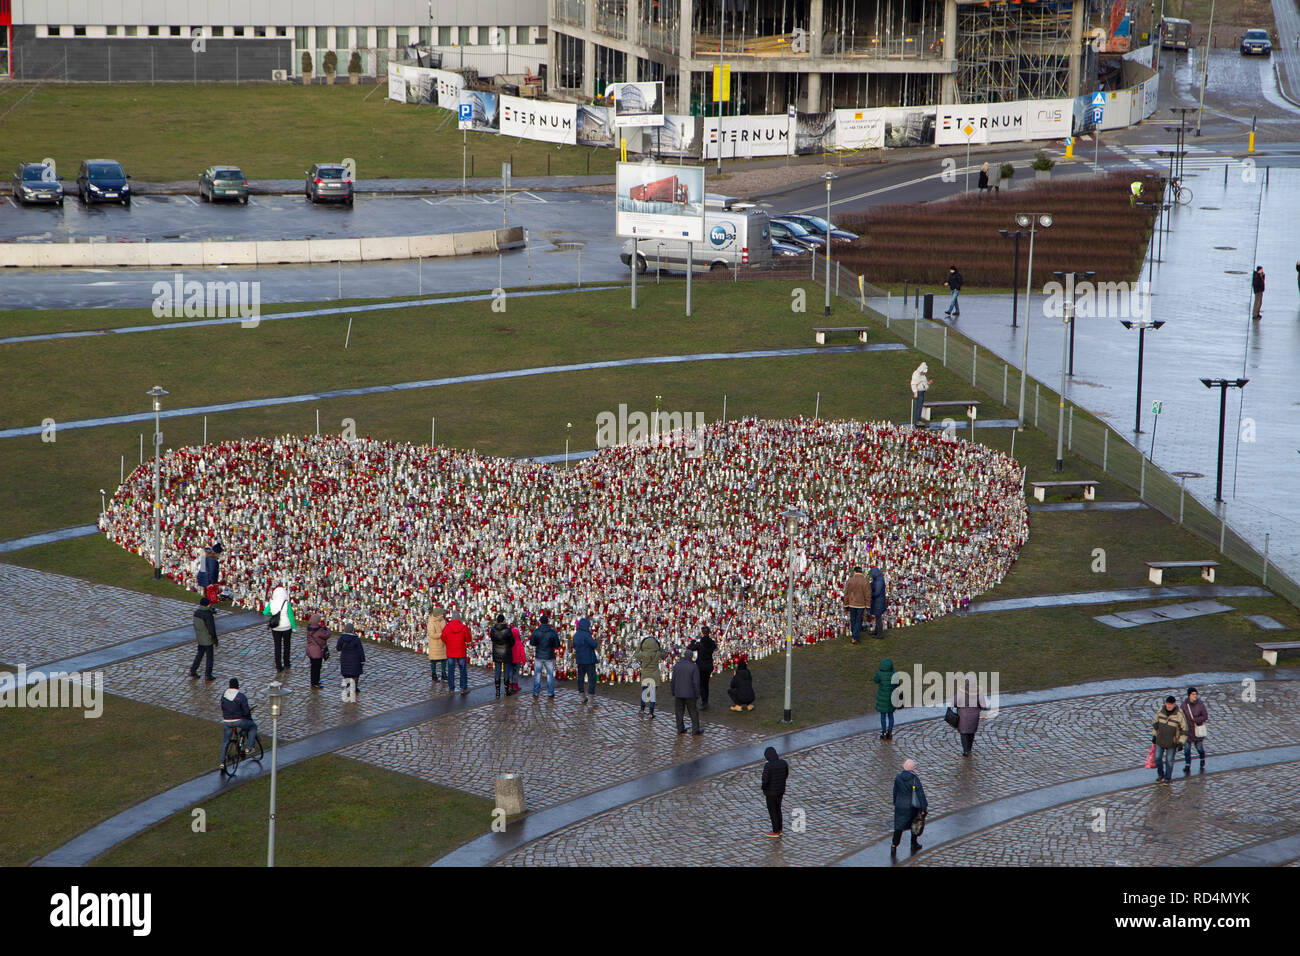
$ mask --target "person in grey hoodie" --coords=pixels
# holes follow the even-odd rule
[[[686,650],[674,665],[671,674],[671,688],[673,692],[677,730],[679,736],[687,733],[684,722],[684,713],[689,710],[694,736],[704,733],[700,728],[699,711],[697,701],[700,691],[700,683],[699,670],[692,651]]]
[[[206,658],[205,680],[214,681],[213,673],[214,649],[218,642],[213,609],[207,596],[200,599],[200,605],[193,614],[193,625],[196,638],[197,650],[188,675],[193,679],[199,678],[198,669],[200,662]]]
[[[578,686],[583,704],[588,704],[588,686],[590,691],[591,703],[595,706],[596,684],[597,643],[591,633],[591,622],[584,616],[577,621],[573,642],[574,654],[577,671]]]

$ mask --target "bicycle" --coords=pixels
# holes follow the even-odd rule
[[[1190,205],[1192,201],[1192,191],[1187,187],[1182,184],[1180,178],[1173,178],[1170,182],[1171,195],[1175,203],[1183,205]]]
[[[239,728],[231,737],[224,754],[222,774],[227,777],[234,777],[237,773],[240,762],[244,760],[251,760],[260,763],[264,755],[264,751],[260,732],[253,748],[249,751],[247,743],[248,728]]]

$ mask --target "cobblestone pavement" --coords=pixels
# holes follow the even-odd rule
[[[523,693],[490,707],[481,707],[451,714],[341,750],[341,754],[447,786],[492,798],[496,775],[505,772],[523,772],[528,808],[539,809],[704,755],[759,741],[761,736],[710,724],[707,710],[702,713],[703,736],[677,736],[671,704],[667,712],[660,710],[653,721],[641,715],[638,706],[602,697],[595,709],[582,705],[577,691],[558,685],[554,701],[542,697],[535,705],[525,683]]]
[[[144,635],[189,625],[195,607],[184,602],[91,583],[80,579],[0,563],[0,606],[5,610],[5,625],[0,635],[0,659],[14,666],[42,664]]]
[[[1192,775],[1169,787],[1145,786],[1051,808],[940,846],[933,853],[924,851],[904,863],[919,866],[1193,866],[1244,848],[1300,833],[1300,762],[1197,777],[1195,760]],[[1104,810],[1105,832],[1093,831],[1094,821],[1101,819],[1098,810]],[[1181,765],[1174,772],[1181,778]]]
[[[757,752],[752,767],[711,777],[598,815],[505,855],[499,865],[557,865],[591,863],[622,865],[826,865],[890,835],[892,781],[906,757],[917,759],[933,816],[1055,784],[1142,765],[1149,747],[1151,718],[1166,693],[1180,693],[1185,687],[1167,691],[1108,694],[1068,701],[1009,708],[984,723],[971,758],[961,759],[957,736],[940,718],[896,727],[892,743],[869,733],[785,756],[792,769],[785,801],[787,835],[779,841],[765,839],[766,815],[758,785],[761,763]],[[1205,685],[1200,688],[1212,715],[1206,755],[1245,750],[1300,739],[1300,687],[1294,682],[1264,682],[1256,685],[1257,702],[1243,703],[1239,684]],[[804,832],[793,832],[794,810],[803,811]]]
[[[231,677],[237,677],[251,704],[260,727],[269,729],[268,684],[276,678],[270,633],[265,626],[259,625],[222,635],[215,653],[214,682],[189,679],[187,672],[195,651],[193,643],[133,659],[103,668],[105,691],[213,721],[220,720],[219,697]],[[309,667],[305,655],[305,636],[296,630],[291,648],[292,667],[278,677],[293,693],[279,722],[282,738],[292,739],[350,723],[399,707],[431,699],[428,660],[408,651],[368,643],[360,691],[355,702],[343,703],[337,652],[322,667],[322,691],[309,689]]]

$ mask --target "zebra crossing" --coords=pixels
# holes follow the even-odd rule
[[[1158,172],[1169,168],[1169,158],[1160,156],[1160,151],[1168,152],[1174,148],[1174,144],[1134,144],[1130,145],[1110,145],[1103,148],[1114,154],[1118,154],[1139,170]],[[1207,147],[1188,145],[1182,164],[1184,172],[1191,172],[1222,169],[1224,165],[1238,162],[1234,157],[1222,155]]]

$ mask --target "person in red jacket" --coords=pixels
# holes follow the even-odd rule
[[[447,675],[449,690],[454,692],[456,685],[456,673],[459,668],[462,695],[470,693],[467,682],[467,645],[475,639],[468,627],[459,618],[451,617],[444,627],[441,635],[447,651],[448,663]]]

